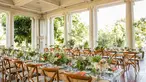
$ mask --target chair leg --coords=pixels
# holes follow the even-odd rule
[[[138,71],[140,71],[140,67],[139,62],[138,60]]]

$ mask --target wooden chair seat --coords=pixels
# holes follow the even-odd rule
[[[39,77],[39,82],[52,82],[50,81],[51,79],[51,78],[43,76],[39,76],[38,79]],[[34,77],[32,78],[34,82],[37,82],[37,77]],[[58,81],[51,81],[53,82],[57,82]],[[64,81],[60,81],[58,82],[63,82]],[[46,78],[47,81],[45,81]],[[25,81],[28,82],[30,81]],[[44,80],[44,78],[45,78],[45,79]]]
[[[11,74],[16,74],[16,72],[21,72],[22,70],[23,69],[16,70],[18,69],[12,68],[11,67]],[[10,72],[9,70],[6,71]]]
[[[45,79],[44,80],[45,76],[38,76],[39,80],[39,82],[45,82]],[[34,82],[37,82],[37,77],[34,77],[32,78]],[[49,82],[50,78],[46,78]],[[28,82],[30,81],[25,81]]]
[[[111,81],[105,80],[100,80],[97,82],[109,82]]]
[[[45,82],[56,82],[54,81],[59,82],[60,82],[59,75],[59,69],[57,68],[49,68],[45,67],[43,68],[42,69],[43,74],[45,77]],[[52,74],[50,77],[49,73],[53,73]],[[50,78],[51,79],[46,79],[46,78]]]
[[[68,82],[79,82],[77,81],[86,82],[91,82],[92,81],[92,77],[90,76],[82,76],[78,74],[66,73],[65,74],[67,78]]]

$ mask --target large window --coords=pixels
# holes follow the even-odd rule
[[[97,10],[98,21],[97,25],[98,23],[98,46],[103,47],[124,47],[125,45],[126,40],[124,39],[126,39],[125,35],[126,37],[125,33],[126,35],[125,19],[125,4],[123,4],[119,5],[113,6],[101,8]]]
[[[134,22],[133,26],[135,29],[135,39],[136,43],[135,41],[135,46],[141,48],[141,47],[145,47],[146,45],[146,12],[145,9],[146,7],[145,3],[146,5],[146,0],[141,0],[143,1],[136,1],[134,5]]]
[[[0,24],[0,44],[1,46],[5,46],[6,44],[6,14],[5,13],[1,13],[0,16],[0,21],[1,19]]]
[[[64,16],[59,16],[61,17],[55,17],[53,21],[54,23],[54,37],[55,45],[63,45],[64,41]]]
[[[74,13],[71,15],[72,19],[72,24],[71,31],[70,35],[71,39],[75,41],[75,47],[82,46],[87,47],[85,48],[89,47],[88,42],[89,44],[89,11],[85,11],[83,12]]]
[[[22,16],[18,15],[20,16],[14,16],[14,42],[15,40],[14,47],[17,48],[22,48],[22,46],[30,47],[31,43],[31,21],[30,17]]]

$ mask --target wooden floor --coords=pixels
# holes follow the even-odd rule
[[[121,80],[120,82],[146,82],[146,56],[144,59],[140,61],[140,70],[138,74],[136,75],[133,68],[131,67],[129,71],[126,72],[122,75]],[[0,82],[2,82],[2,79],[0,79]],[[15,82],[17,81],[12,81]],[[0,75],[1,75],[1,74],[0,73]]]

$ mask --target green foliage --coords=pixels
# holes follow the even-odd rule
[[[85,49],[89,48],[89,45],[87,41],[84,43],[84,48],[87,48]]]
[[[19,51],[17,55],[17,58],[21,58],[23,55],[23,51]]]
[[[25,41],[27,46],[28,43],[31,43],[31,21],[29,17],[21,16],[15,16],[14,19],[14,41],[19,43],[17,44],[19,45],[23,42],[21,41]]]
[[[75,40],[75,45],[85,45],[83,43],[87,41],[88,39],[89,34],[88,31],[88,26],[81,22],[80,20],[81,20],[78,14],[73,14],[72,17],[72,22],[71,33],[69,34],[71,38],[71,39]]]
[[[81,57],[79,57],[79,59],[78,57],[74,67],[78,68],[80,70],[85,70],[87,66],[91,65],[91,63],[88,58],[85,58],[85,59]]]
[[[134,21],[133,28],[135,28],[135,33],[136,47],[137,47],[141,48],[146,40],[146,18],[141,18],[140,20]]]
[[[64,28],[64,17],[62,16],[60,17],[56,17],[54,20],[54,34],[55,44],[58,45],[65,43],[64,42],[64,32],[63,34]]]
[[[68,60],[67,56],[63,53],[57,53],[56,56],[57,60],[53,63],[59,65],[60,65],[68,63],[69,60]]]
[[[67,42],[67,45],[66,46],[70,48],[71,46],[71,48],[74,47],[75,43],[75,40],[71,39]]]
[[[125,32],[126,34],[125,30],[126,31],[124,24],[125,26],[125,20],[118,20],[113,26],[113,28],[109,29],[107,28],[109,27],[105,27],[108,29],[100,29],[98,32],[98,39],[97,44],[98,42],[98,48],[104,48],[117,46],[118,47],[124,47],[125,45],[126,37]]]
[[[37,53],[33,50],[31,51],[30,52],[29,50],[28,55],[32,57],[36,55]]]
[[[100,56],[96,56],[92,57],[92,62],[98,62],[103,58]]]
[[[6,14],[4,12],[2,15],[2,24],[4,32],[5,35],[6,33]]]

